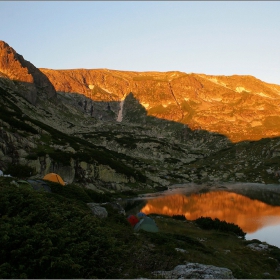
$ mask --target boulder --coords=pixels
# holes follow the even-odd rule
[[[269,246],[265,244],[254,243],[250,243],[252,244],[247,245],[247,247],[255,251],[261,251],[268,250],[269,248]]]
[[[94,216],[98,217],[99,218],[104,218],[108,217],[108,213],[106,209],[107,208],[105,208],[101,206],[99,205],[101,204],[95,203],[87,203],[88,206],[91,210]]]
[[[206,265],[197,263],[188,263],[184,265],[179,265],[174,268],[174,270],[168,271],[156,271],[152,273],[157,277],[164,279],[235,279],[232,274],[232,271],[226,268],[218,267],[210,265]]]
[[[176,251],[182,253],[188,253],[188,251],[180,248],[175,248]]]

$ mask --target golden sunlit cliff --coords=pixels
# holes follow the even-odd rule
[[[262,138],[280,136],[280,86],[266,83],[252,76],[213,76],[201,74],[188,74],[180,72],[136,72],[101,69],[89,70],[85,69],[63,70],[40,69],[49,79],[57,91],[61,92],[78,93],[85,95],[96,101],[120,101],[131,91],[150,115],[186,124],[193,129],[202,129],[223,134],[230,138],[234,142],[245,140],[258,140]]]
[[[11,80],[16,83],[17,91],[33,104],[36,104],[37,99],[38,95],[45,96],[48,98],[52,98],[56,97],[56,92],[54,87],[45,75],[37,68],[30,62],[25,60],[22,55],[18,54],[15,50],[6,43],[4,41],[0,41],[0,78],[5,80],[9,84],[8,88],[11,89],[11,84],[6,80]],[[1,85],[3,82],[1,80]]]

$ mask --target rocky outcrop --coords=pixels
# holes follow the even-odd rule
[[[45,97],[49,99],[56,97],[56,93],[55,89],[45,74],[44,74],[31,63],[27,61],[4,41],[0,41],[0,70],[1,74],[0,79],[4,79],[5,77],[13,81],[18,88],[18,92],[24,96],[31,104],[36,104],[38,94]]]
[[[235,279],[233,276],[232,271],[226,268],[218,267],[210,265],[205,265],[197,263],[188,263],[185,265],[179,265],[174,268],[174,270],[168,271],[157,271],[153,273],[156,276],[160,278],[167,279]]]
[[[102,182],[107,186],[107,188],[112,190],[123,189],[122,184],[129,182],[130,179],[124,175],[118,173],[113,169],[103,164],[94,163],[89,163],[71,158],[68,164],[64,164],[54,159],[48,154],[47,154],[33,158],[31,151],[38,147],[38,135],[28,137],[24,137],[17,133],[13,133],[8,131],[2,127],[0,127],[0,169],[6,170],[10,164],[28,166],[33,169],[33,177],[37,178],[53,172],[58,174],[68,183],[72,183],[78,180],[82,183],[89,186],[93,184],[98,185]],[[75,154],[74,148],[55,145],[56,151],[66,151],[69,153]],[[0,125],[5,124],[0,122]]]

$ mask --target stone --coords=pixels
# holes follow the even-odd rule
[[[188,253],[188,251],[180,248],[176,248],[174,249],[178,252],[184,253]]]
[[[99,192],[99,190],[94,184],[90,183],[91,184],[87,184],[86,187],[87,188],[93,190],[97,192]]]
[[[81,163],[80,161],[80,167],[85,170],[87,170],[88,166],[88,164],[87,163],[82,161]]]
[[[154,274],[158,279],[158,277],[164,279],[235,279],[233,276],[232,272],[230,269],[208,265],[201,264],[197,263],[188,263],[184,265],[179,265],[174,268],[174,270],[168,271],[157,271],[153,272],[153,276]]]
[[[19,184],[14,180],[10,182],[10,184],[15,186],[19,187]]]
[[[23,158],[27,156],[28,154],[24,149],[20,149],[16,152],[18,152],[18,156],[20,157],[24,157]]]
[[[265,244],[254,243],[250,243],[252,244],[247,245],[247,247],[253,250],[257,251],[261,251],[268,250],[269,248],[269,246]]]
[[[244,173],[235,173],[236,178],[243,178],[244,177]]]
[[[91,210],[94,216],[98,217],[99,218],[106,218],[108,217],[108,213],[106,209],[107,208],[101,207],[103,206],[99,206],[101,205],[97,203],[87,203],[88,206]]]
[[[66,147],[68,148],[65,148],[65,152],[75,153],[77,152],[73,149],[75,148],[70,147]]]

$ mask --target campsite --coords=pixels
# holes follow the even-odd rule
[[[217,267],[229,268],[235,278],[253,278],[264,279],[269,272],[269,278],[279,279],[278,262],[280,255],[280,249],[269,245],[269,250],[255,251],[247,246],[267,246],[256,240],[246,240],[238,237],[232,232],[219,229],[203,229],[203,224],[173,216],[146,214],[138,210],[140,204],[136,202],[136,208],[129,207],[122,212],[120,207],[114,206],[132,197],[128,195],[120,198],[119,194],[101,193],[73,184],[63,184],[38,178],[23,180],[19,178],[0,176],[1,207],[0,209],[4,223],[0,232],[3,243],[0,260],[1,260],[0,278],[121,278],[126,279],[143,278],[162,278],[165,272],[173,270],[177,265],[187,263],[207,263]],[[92,203],[105,209],[108,214],[106,218],[95,216],[87,204]],[[11,200],[16,207],[10,207]]]

